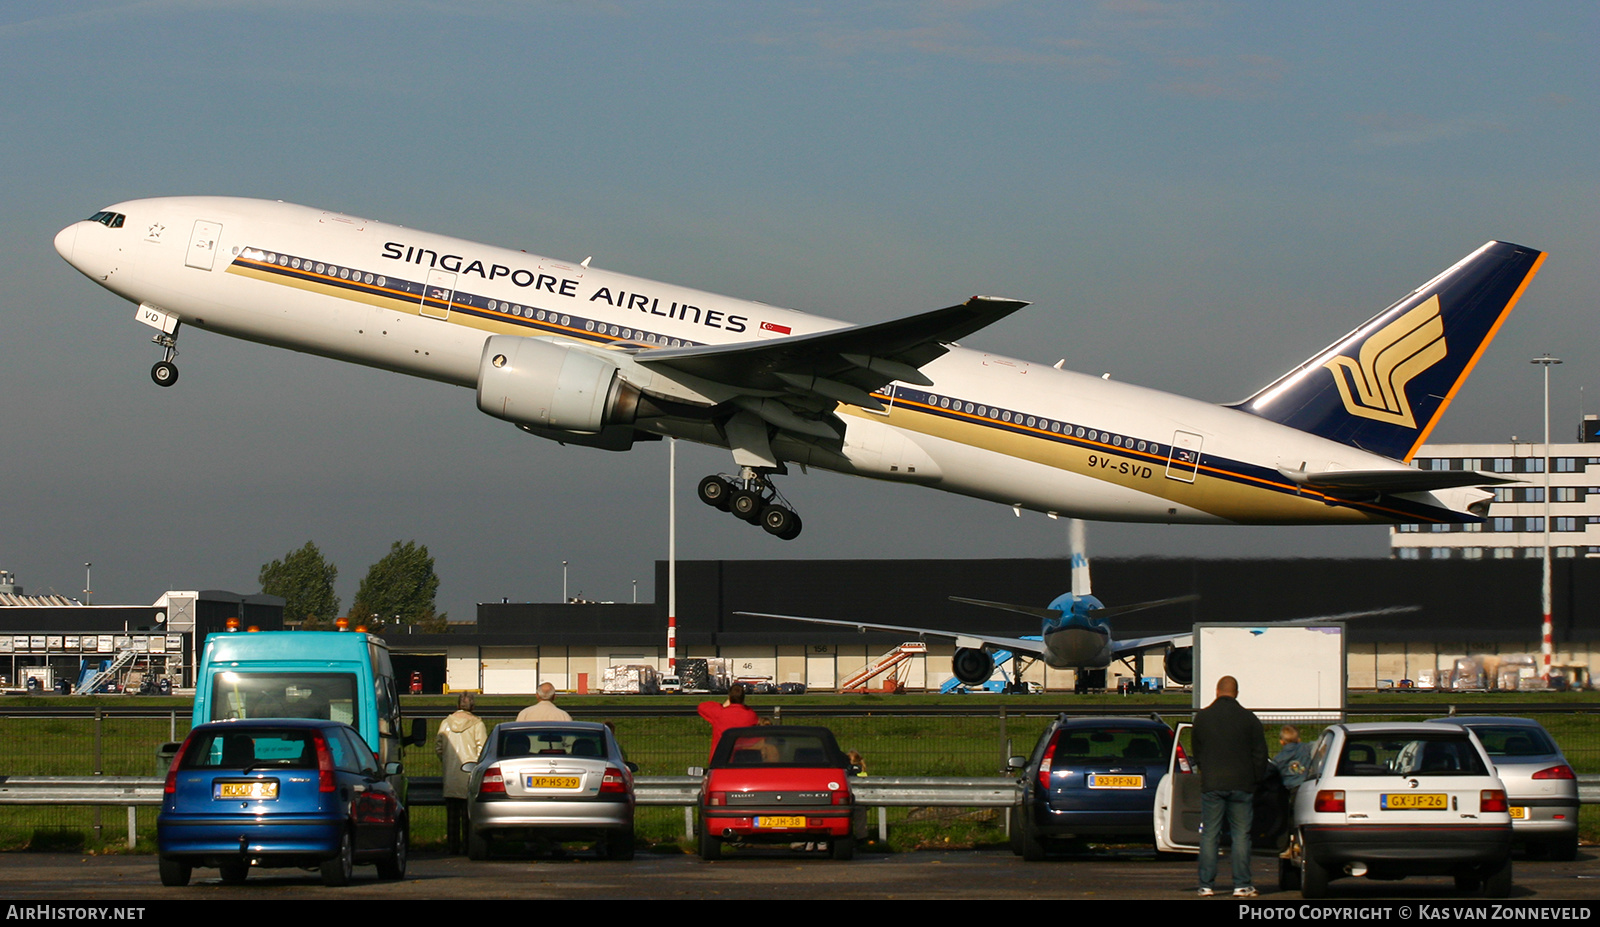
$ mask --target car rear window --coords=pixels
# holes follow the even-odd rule
[[[543,755],[557,755],[600,758],[607,756],[603,735],[594,730],[560,730],[553,729],[534,731],[500,731],[496,751],[500,758],[512,758]]]
[[[1336,775],[1348,776],[1437,775],[1481,776],[1489,774],[1480,755],[1464,732],[1420,733],[1406,732],[1349,734],[1343,744]]]
[[[1171,738],[1153,729],[1113,728],[1078,730],[1067,728],[1059,732],[1052,762],[1058,767],[1063,764],[1107,762],[1114,761],[1145,764],[1165,764]]]
[[[817,735],[797,734],[752,734],[737,736],[727,753],[726,762],[719,762],[715,765],[739,768],[775,766],[843,768],[843,759],[830,742]],[[719,758],[723,751],[719,743]]]
[[[1543,729],[1535,727],[1503,725],[1472,725],[1471,729],[1477,736],[1491,757],[1539,756],[1559,753],[1558,747]]]
[[[240,770],[262,768],[317,769],[317,758],[313,732],[305,730],[253,730],[249,731],[224,731],[196,734],[184,752],[181,769],[235,769]]]

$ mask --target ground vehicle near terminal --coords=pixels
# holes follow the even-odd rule
[[[1173,730],[1157,718],[1075,717],[1063,714],[1046,727],[1029,758],[1014,757],[1011,765],[1024,773],[1022,802],[1011,810],[1011,847],[1014,852],[1031,861],[1044,859],[1049,843],[1060,838],[1108,837],[1144,841],[1153,840],[1153,808],[1157,788],[1167,771],[1167,759],[1173,744]]]
[[[425,725],[418,718],[409,737],[403,737],[399,693],[387,645],[378,636],[362,632],[269,631],[211,634],[204,644],[197,677],[192,717],[193,725],[230,719],[305,718],[340,721],[354,727],[382,765],[402,763],[403,745],[420,745],[426,741]],[[404,797],[404,782],[396,783]]]
[[[702,775],[698,842],[700,855],[708,861],[721,857],[724,843],[814,845],[827,848],[834,860],[851,860],[858,839],[865,838],[866,813],[854,800],[849,781],[860,769],[851,765],[826,727],[764,726],[727,729],[721,736],[707,769],[691,768],[690,775]]]
[[[400,773],[399,763],[381,764],[356,731],[344,723],[329,720],[271,719],[223,721],[196,726],[180,747],[169,769],[157,824],[160,879],[165,886],[186,886],[195,867],[219,867],[224,883],[244,882],[250,868],[317,867],[326,886],[347,885],[355,863],[374,863],[381,879],[403,879],[409,852],[409,822],[403,799],[387,779]]]
[[[475,861],[488,858],[493,840],[519,838],[545,842],[600,839],[606,858],[620,860],[633,859],[635,800],[633,775],[637,767],[626,760],[619,745],[605,724],[582,722],[508,722],[496,726],[478,762],[462,765],[470,774],[468,856]]]
[[[1419,875],[1451,875],[1461,890],[1480,890],[1489,897],[1505,897],[1512,887],[1512,827],[1506,791],[1477,738],[1463,726],[1432,723],[1337,724],[1325,730],[1315,745],[1309,774],[1295,794],[1289,853],[1280,863],[1280,885],[1299,888],[1306,898],[1324,897],[1330,880],[1346,875],[1388,879]]]
[[[1505,717],[1453,717],[1429,720],[1433,723],[1453,723],[1466,727],[1476,735],[1507,790],[1514,842],[1522,843],[1531,855],[1547,854],[1556,860],[1569,861],[1576,857],[1579,838],[1578,822],[1579,798],[1575,772],[1549,733],[1536,720]]]

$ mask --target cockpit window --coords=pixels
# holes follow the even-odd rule
[[[118,213],[106,211],[100,211],[91,216],[88,221],[97,222],[111,228],[119,228],[123,227],[126,215]]]

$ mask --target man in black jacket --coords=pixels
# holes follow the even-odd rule
[[[1215,701],[1196,714],[1191,740],[1200,769],[1202,796],[1202,825],[1199,861],[1199,895],[1212,897],[1218,865],[1223,821],[1226,816],[1232,839],[1233,896],[1254,898],[1258,893],[1252,884],[1251,863],[1252,800],[1257,783],[1265,776],[1269,764],[1262,721],[1237,702],[1238,684],[1233,676],[1223,676],[1217,683]]]

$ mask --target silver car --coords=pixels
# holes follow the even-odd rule
[[[1428,719],[1437,722],[1460,724],[1472,730],[1483,745],[1507,790],[1515,840],[1524,844],[1530,855],[1548,854],[1556,860],[1573,860],[1577,854],[1579,800],[1576,774],[1553,739],[1538,722],[1531,719],[1487,716]]]
[[[492,841],[513,839],[549,844],[572,840],[600,841],[606,858],[626,861],[634,856],[634,765],[627,762],[610,729],[601,723],[570,722],[513,722],[496,725],[478,762],[462,765],[470,774],[468,856],[475,860],[488,858]]]

